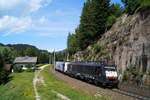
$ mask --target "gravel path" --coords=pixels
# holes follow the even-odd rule
[[[74,88],[76,88],[80,90],[85,92],[86,93],[92,95],[90,94],[97,96],[97,95],[101,95],[109,98],[113,100],[138,100],[132,97],[130,97],[126,95],[125,95],[115,92],[110,89],[105,88],[107,89],[105,89],[91,84],[84,82],[80,80],[75,79],[63,74],[52,69],[50,69],[50,73],[51,72],[60,80],[62,80]]]
[[[34,74],[33,85],[34,90],[35,94],[35,96],[36,100],[41,100],[40,97],[40,96],[37,90],[36,84],[40,82],[41,83],[45,86],[46,85],[43,79],[40,75],[40,72],[48,65],[43,65],[45,66],[40,67],[38,71],[37,69]]]

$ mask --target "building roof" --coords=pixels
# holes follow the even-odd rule
[[[16,57],[14,61],[14,64],[19,64],[32,63],[37,63],[37,57]]]

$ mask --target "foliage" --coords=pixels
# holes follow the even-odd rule
[[[6,46],[10,48],[11,48],[12,54],[13,54],[13,58],[17,57],[21,56],[19,57],[29,56],[33,57],[34,56],[38,57],[38,63],[48,63],[49,59],[49,52],[45,50],[40,50],[34,46],[25,44],[17,44],[13,45],[9,44],[8,45],[4,45]]]
[[[38,63],[48,63],[49,57],[49,53],[46,51],[36,49],[38,48],[33,47],[29,47],[25,50],[25,54],[26,56],[35,57],[35,56],[38,57]]]
[[[68,49],[67,49],[69,54],[71,54],[71,55],[75,53],[76,52],[78,47],[76,46],[78,46],[77,43],[77,39],[76,34],[69,34],[68,36],[67,45]]]
[[[11,73],[10,77],[12,77],[12,81],[11,79],[7,84],[3,85],[0,85],[0,100],[35,100],[35,96],[32,82],[33,81],[34,73],[28,72],[25,72],[21,73]]]
[[[8,82],[9,80],[9,74],[11,74],[7,71],[3,69],[0,69],[1,70],[0,73],[0,84],[4,84]]]
[[[124,10],[122,9],[124,8],[120,8],[122,7],[118,4],[112,4],[111,6],[110,4],[109,12],[109,16],[106,22],[106,28],[109,29],[110,29],[112,25],[116,22],[117,18],[118,18],[122,15]]]
[[[29,64],[25,67],[27,67],[27,70],[25,71],[30,72],[34,72],[35,69],[32,64]]]
[[[111,16],[109,16],[107,20],[106,25],[108,29],[116,22],[117,17],[113,15]]]
[[[110,4],[110,0],[86,0],[88,1],[84,3],[84,8],[83,6],[82,13],[80,19],[80,23],[76,30],[74,34],[70,34],[68,35],[67,48],[69,54],[71,55],[77,52],[77,51],[81,51],[85,49],[88,46],[92,44],[97,40],[104,34],[107,29],[111,28],[111,26],[115,23],[117,18],[121,16],[123,12],[123,10],[120,6],[119,4]]]
[[[34,72],[36,70],[32,68],[29,68],[25,71],[28,72]]]
[[[150,68],[147,74],[150,75]]]
[[[77,31],[77,36],[79,43],[78,41],[78,46],[80,50],[84,50],[88,45],[92,43],[104,34],[105,30],[105,24],[109,15],[108,8],[109,10],[109,0],[105,0],[101,1],[97,0],[88,0],[84,5],[81,17],[80,24]]]
[[[129,14],[134,14],[134,13],[138,8],[143,9],[150,7],[150,1],[148,0],[123,0],[121,1],[125,4],[126,12]]]
[[[129,77],[128,72],[124,72],[123,77],[123,81],[127,81]]]
[[[4,68],[4,63],[5,65],[4,59],[2,54],[0,52],[0,84],[6,83],[9,79],[9,72],[7,72]]]
[[[1,45],[0,46],[0,52],[3,52],[6,47]]]
[[[26,67],[28,68],[32,68],[34,66],[31,64],[27,64]]]
[[[126,82],[130,82],[130,84],[137,85],[138,86],[142,86],[140,85],[144,86],[146,84],[141,81],[143,81],[143,77],[144,75],[148,75],[148,73],[139,72],[141,71],[135,66],[131,65],[127,70],[128,71],[124,72],[123,77],[123,81]]]
[[[18,65],[14,65],[13,68],[14,72],[19,72],[17,73],[22,72],[23,72],[22,66]]]
[[[38,51],[37,58],[38,56],[38,63],[48,63],[49,61],[49,55],[48,51]]]
[[[119,17],[123,14],[124,10],[124,8],[122,8],[120,4],[113,4],[109,6],[111,7],[109,9],[110,15],[114,15],[115,17]]]
[[[148,8],[150,8],[150,0],[142,0],[141,5],[142,10],[143,9]]]
[[[94,46],[95,52],[96,54],[103,51],[105,48],[105,47],[99,44],[95,44]]]
[[[25,52],[25,55],[28,56],[33,57],[37,55],[38,51],[37,49],[32,47],[28,47]]]
[[[5,48],[2,53],[3,55],[4,62],[7,64],[12,64],[14,58],[12,52],[10,48]]]
[[[4,66],[4,60],[2,54],[0,52],[0,71]]]
[[[57,58],[54,60],[59,61],[66,61],[67,56],[66,53],[57,53],[55,57]]]

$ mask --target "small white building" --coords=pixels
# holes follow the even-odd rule
[[[37,57],[30,57],[26,56],[28,57],[16,57],[14,61],[14,65],[16,65],[21,66],[23,70],[26,70],[28,65],[30,64],[32,67],[35,67],[37,62]]]

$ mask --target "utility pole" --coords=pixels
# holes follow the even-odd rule
[[[52,56],[53,55],[49,54],[49,64],[52,64]]]
[[[55,54],[55,48],[54,51],[54,57],[53,62],[55,68],[55,57],[56,59]]]
[[[69,60],[69,52],[67,55],[67,63]]]

